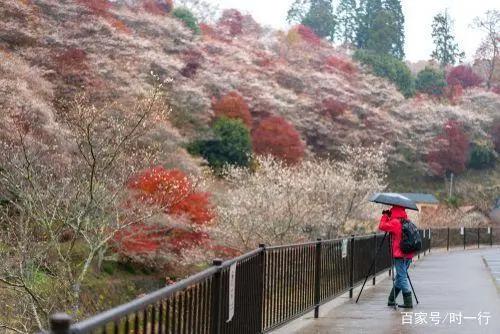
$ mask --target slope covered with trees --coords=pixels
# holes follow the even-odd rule
[[[0,264],[0,300],[13,301],[0,311],[0,325],[25,334],[45,328],[47,314],[64,309],[81,318],[198,270],[210,256],[229,257],[256,246],[259,242],[280,243],[366,231],[373,213],[364,198],[372,192],[384,189],[445,193],[443,179],[455,172],[458,200],[486,207],[498,190],[500,130],[496,45],[486,40],[476,64],[440,67],[430,62],[419,72],[404,62],[404,21],[399,0],[341,1],[338,7],[331,1],[298,1],[292,28],[283,32],[260,26],[251,16],[229,9],[214,20],[204,1],[123,0],[110,2],[103,0],[7,0],[0,3],[0,160],[0,257],[8,259]],[[476,22],[478,27],[492,26],[493,13]]]

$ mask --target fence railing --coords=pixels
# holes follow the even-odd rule
[[[377,274],[391,269],[391,256],[388,239],[381,245],[385,234],[375,234],[349,237],[344,239],[326,240],[291,245],[268,247],[261,245],[258,249],[228,261],[214,260],[212,267],[175,284],[72,325],[71,318],[64,314],[53,315],[50,320],[50,334],[76,334],[99,333],[127,334],[131,333],[152,334],[201,334],[264,333],[269,332],[313,310],[316,318],[321,305],[348,291],[352,299],[354,288],[362,284],[368,274],[374,285]],[[462,229],[436,229],[420,231],[423,241],[423,249],[417,256],[425,255],[431,248],[478,247],[486,245],[500,244],[500,231],[487,228],[466,228]],[[380,245],[382,249],[375,260],[375,254]],[[373,260],[375,265],[369,274]]]

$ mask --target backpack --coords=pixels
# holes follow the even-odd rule
[[[422,248],[422,239],[420,235],[419,231],[417,227],[414,223],[409,220],[405,219],[401,219],[402,229],[402,235],[400,245],[402,252],[406,254],[420,251]]]

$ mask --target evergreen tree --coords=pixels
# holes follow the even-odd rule
[[[392,16],[392,23],[395,27],[396,31],[396,35],[394,38],[391,53],[397,58],[402,60],[405,56],[404,48],[405,40],[405,33],[404,28],[405,20],[400,0],[384,0],[383,6]]]
[[[370,31],[373,25],[374,17],[382,8],[382,0],[360,0],[358,11],[358,28],[356,38],[356,44],[358,48],[362,49],[366,49],[368,43]]]
[[[327,38],[333,40],[335,36],[336,21],[333,8],[332,0],[296,0],[292,5],[288,12],[287,21],[291,23],[294,22],[298,22],[311,28],[318,36]]]
[[[311,5],[311,1],[309,0],[295,0],[288,11],[287,16],[287,22],[290,23],[301,23],[304,18],[309,10]]]
[[[387,10],[380,10],[374,17],[367,35],[368,37],[366,44],[366,49],[374,51],[380,54],[384,54],[396,56],[394,50],[395,42],[398,38],[398,34],[397,27],[393,23],[394,19],[392,13]]]
[[[341,0],[337,9],[337,36],[341,43],[346,44],[354,44],[356,41],[357,25],[358,27],[357,9],[356,0]]]
[[[453,34],[453,21],[446,9],[444,13],[440,13],[435,16],[432,26],[432,36],[435,46],[435,50],[432,52],[431,57],[440,63],[441,67],[445,67],[448,65],[454,65],[457,61],[461,61],[465,54],[459,50],[458,44],[455,42],[455,38]]]
[[[391,55],[399,59],[404,59],[404,17],[401,6],[400,0],[361,0],[358,12],[356,40],[356,44],[358,48],[372,50],[378,53]]]

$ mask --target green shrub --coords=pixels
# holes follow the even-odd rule
[[[401,93],[407,98],[413,96],[415,92],[415,81],[408,66],[403,62],[392,56],[384,54],[378,54],[371,51],[361,50],[357,50],[354,55],[354,58],[360,62],[371,67],[375,75],[386,78],[393,82]]]
[[[184,24],[196,34],[200,34],[201,32],[200,28],[199,27],[197,19],[189,9],[181,7],[174,9],[172,13],[173,16],[184,22]]]
[[[212,128],[215,138],[210,140],[199,140],[189,145],[188,150],[191,154],[199,155],[203,156],[214,170],[220,170],[226,164],[241,166],[248,166],[250,162],[250,158],[252,151],[252,147],[249,129],[245,126],[241,120],[222,117],[215,122]]]
[[[494,166],[497,158],[497,154],[496,154],[492,143],[488,141],[477,141],[472,144],[471,154],[469,163],[469,167],[476,169],[482,169],[489,168]]]
[[[431,95],[440,96],[444,94],[444,90],[447,85],[444,72],[428,67],[418,73],[415,83],[416,90],[423,93]]]

